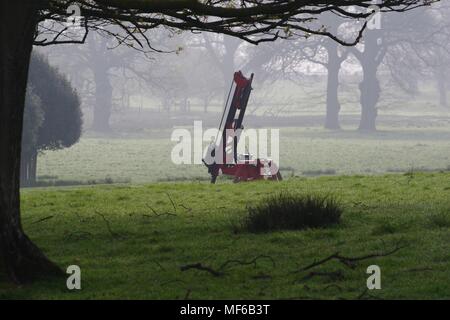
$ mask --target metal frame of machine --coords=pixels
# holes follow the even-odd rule
[[[242,125],[247,105],[252,88],[253,74],[249,78],[245,78],[240,70],[234,73],[233,80],[219,127],[219,132],[215,140],[209,147],[205,157],[203,159],[204,164],[208,167],[208,171],[211,176],[211,183],[215,183],[217,178],[220,173],[234,177],[234,182],[257,180],[266,178],[272,180],[282,180],[282,178],[277,165],[270,159],[253,158],[252,155],[246,154],[241,155],[237,153],[237,147],[243,126]]]

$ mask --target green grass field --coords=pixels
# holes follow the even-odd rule
[[[389,172],[407,172],[413,170],[450,170],[450,126],[438,126],[434,128],[380,128],[380,132],[364,134],[349,130],[334,132],[316,128],[280,128],[280,166],[284,176],[306,176],[326,174],[377,174]],[[86,137],[73,147],[58,151],[49,151],[39,157],[38,164],[38,176],[65,181],[74,181],[105,180],[119,182],[145,183],[161,181],[208,180],[207,169],[202,165],[174,165],[170,158],[171,151],[176,143],[170,141],[171,130],[164,131],[152,131],[138,137],[120,137],[107,139],[96,137]]]
[[[204,298],[303,299],[410,298],[415,299],[450,298],[450,173],[419,173],[411,172],[407,174],[305,178],[293,178],[279,183],[259,182],[236,184],[225,182],[215,185],[204,182],[159,183],[148,185],[117,185],[82,187],[27,189],[22,190],[23,222],[27,233],[49,256],[63,268],[73,264],[80,265],[82,272],[82,290],[72,292],[65,289],[65,279],[42,281],[29,286],[15,287],[2,281],[0,285],[0,298],[30,298],[93,299],[114,298],[195,299]],[[332,228],[262,234],[236,233],[234,226],[246,213],[246,206],[262,199],[268,194],[286,190],[302,193],[332,194],[340,200],[344,209],[341,224]],[[352,269],[336,261],[331,261],[305,272],[297,272],[300,268],[337,252],[345,256],[355,257],[388,251],[400,244],[402,249],[388,256],[363,260]],[[381,267],[381,289],[365,293],[367,275],[366,268],[373,263]],[[218,276],[196,269],[181,271],[180,266],[198,263],[224,273]],[[256,263],[244,264],[256,259]]]

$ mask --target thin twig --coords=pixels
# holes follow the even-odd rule
[[[321,265],[333,259],[336,259],[338,256],[338,252],[335,253],[323,259],[322,260],[316,261],[296,271],[295,272],[295,273],[299,272],[306,271],[319,265]]]
[[[375,253],[357,257],[350,257],[342,256],[337,252],[323,259],[314,262],[293,272],[296,273],[306,271],[315,267],[323,264],[331,260],[337,260],[353,270],[356,266],[356,262],[357,262],[373,258],[384,257],[395,253],[406,246],[400,246],[398,243],[393,249],[387,252],[381,253]]]
[[[369,299],[380,300],[384,300],[383,298],[372,295],[368,293],[370,289],[366,288],[365,289],[362,293],[358,295],[356,299],[358,300]]]
[[[178,205],[187,211],[187,212],[191,212],[192,210],[193,209],[182,204],[180,204]]]
[[[175,213],[177,212],[176,206],[169,193],[166,192],[166,194],[168,197],[174,209]]]
[[[169,216],[177,216],[176,214],[167,212],[163,213],[159,213],[149,205],[147,203],[146,205],[152,212],[154,217]],[[152,216],[146,215],[142,215],[146,217],[150,217]]]
[[[251,278],[255,280],[265,280],[272,279],[272,276],[268,274],[260,273],[258,274],[251,277]]]
[[[273,266],[275,267],[275,262],[273,258],[269,256],[265,255],[260,255],[248,261],[235,260],[237,259],[232,260],[228,260],[226,261],[220,266],[219,270],[223,270],[227,267],[232,264],[241,265],[249,265],[253,264],[255,268],[257,265],[257,261],[260,259],[267,259],[271,261]]]
[[[187,283],[183,280],[179,279],[175,279],[171,280],[160,283],[160,286],[165,286],[169,284],[176,283],[180,283],[185,284]]]
[[[208,266],[206,266],[201,263],[196,263],[194,264],[190,264],[182,266],[180,268],[181,271],[185,271],[193,269],[195,269],[208,272],[214,276],[217,277],[223,276],[224,274],[223,272],[215,270]]]
[[[152,261],[163,271],[167,270],[157,261]]]
[[[188,300],[191,293],[191,289],[189,288],[188,288],[185,295],[184,300]]]
[[[341,271],[329,272],[314,272],[314,271],[309,273],[297,282],[302,282],[310,279],[316,276],[327,277],[334,281],[341,280],[345,277]]]
[[[104,221],[107,228],[107,229],[113,238],[119,238],[120,236],[121,235],[115,232],[111,229],[110,222],[104,215],[105,214],[100,213],[99,211],[95,210],[95,213],[101,217]]]
[[[364,291],[357,296],[356,299],[359,300],[363,299],[366,294],[367,294],[368,290],[368,288],[365,288]]]
[[[335,284],[330,284],[323,288],[324,291],[330,289],[330,288],[334,288],[338,289],[339,292],[342,292],[342,288],[339,285]]]
[[[77,231],[69,233],[65,236],[65,240],[70,240],[68,239],[74,240],[78,240],[85,239],[92,236],[92,234],[88,232],[84,231]]]
[[[31,223],[32,224],[36,224],[50,219],[54,217],[53,215],[49,216],[43,218]]]

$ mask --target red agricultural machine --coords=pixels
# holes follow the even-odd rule
[[[230,89],[224,111],[220,122],[218,135],[216,137],[215,141],[211,143],[203,160],[211,176],[211,183],[215,183],[217,178],[220,173],[234,177],[234,182],[257,180],[258,179],[268,179],[277,181],[282,180],[278,167],[271,159],[265,159],[255,158],[249,154],[238,154],[237,147],[241,133],[243,128],[242,124],[252,87],[253,73],[248,80],[239,71],[234,73],[233,82]]]

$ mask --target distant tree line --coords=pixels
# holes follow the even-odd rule
[[[447,73],[450,68],[450,58],[448,44],[450,7],[442,4],[405,13],[383,13],[380,17],[380,28],[365,29],[358,46],[348,47],[327,37],[312,35],[306,39],[294,35],[287,41],[249,46],[245,41],[222,34],[184,34],[173,37],[163,32],[150,38],[158,49],[178,54],[151,55],[150,59],[143,59],[134,51],[120,49],[108,50],[111,45],[104,36],[94,35],[87,38],[87,45],[83,47],[62,47],[54,56],[68,73],[73,74],[77,81],[89,84],[79,86],[86,98],[92,90],[92,101],[83,103],[93,108],[91,130],[106,132],[110,131],[110,120],[115,100],[127,101],[130,105],[130,96],[159,100],[163,110],[170,112],[179,104],[181,112],[188,103],[202,105],[206,113],[213,104],[220,104],[229,89],[230,75],[239,68],[246,73],[255,72],[258,87],[273,83],[278,80],[291,80],[296,84],[309,75],[301,73],[305,65],[319,64],[327,71],[326,92],[324,127],[333,130],[341,129],[340,119],[341,105],[339,100],[340,76],[344,63],[361,68],[361,79],[359,85],[359,103],[361,112],[359,131],[375,131],[379,105],[384,88],[379,78],[381,71],[388,75],[391,84],[411,95],[419,93],[420,83],[434,81],[439,97],[439,103],[444,109],[449,107],[447,95],[450,84]],[[350,39],[354,38],[359,28],[349,26],[347,22],[334,14],[322,14],[322,20],[326,23],[328,32]],[[70,63],[61,57],[71,56]],[[126,92],[125,99],[118,99]]]

